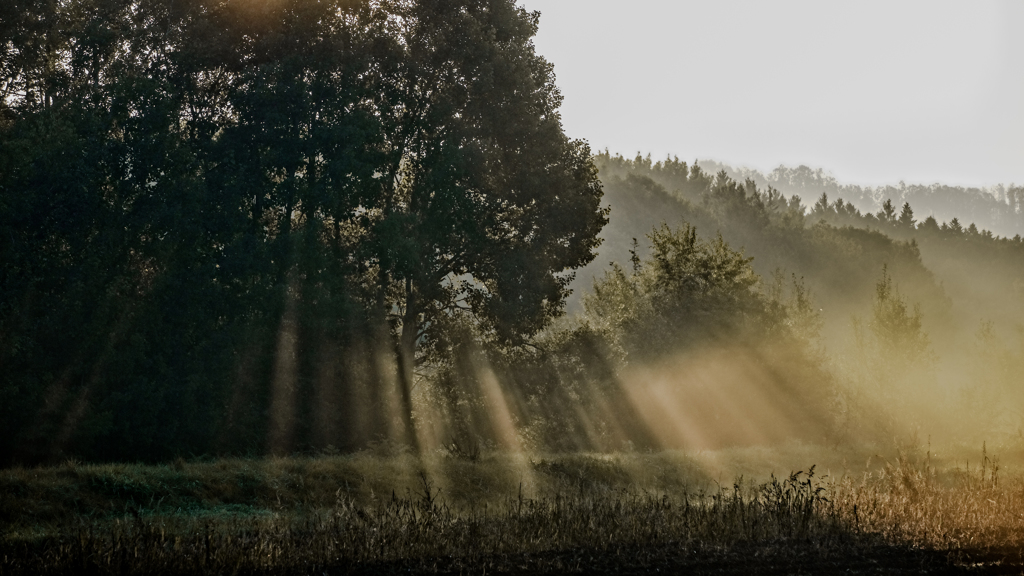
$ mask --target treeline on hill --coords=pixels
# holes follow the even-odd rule
[[[795,168],[780,166],[766,174],[749,168],[736,168],[716,161],[702,160],[698,164],[706,171],[714,173],[725,171],[733,180],[741,181],[752,180],[759,189],[775,188],[787,196],[797,195],[809,199],[819,198],[823,194],[834,199],[842,198],[854,208],[862,212],[876,214],[887,199],[898,207],[908,202],[918,213],[929,215],[943,221],[951,221],[954,217],[966,223],[974,223],[980,228],[1005,236],[1015,236],[1024,230],[1024,186],[999,185],[983,188],[932,184],[928,185],[900,183],[896,185],[869,187],[839,183],[835,177],[819,168],[815,169],[802,165]]]
[[[827,348],[829,372],[853,386],[836,392],[836,411],[849,414],[851,402],[875,403],[892,408],[916,403],[918,411],[903,411],[904,430],[927,422],[947,435],[994,438],[1017,434],[1024,412],[1024,398],[1010,374],[1024,368],[1024,242],[1019,235],[1008,239],[953,220],[939,224],[933,216],[919,220],[908,202],[897,208],[888,198],[876,214],[864,214],[842,199],[822,195],[813,206],[806,206],[798,195],[786,196],[772,187],[761,188],[751,179],[738,183],[723,170],[712,176],[699,167],[672,158],[658,163],[638,155],[633,161],[605,152],[595,156],[612,214],[597,259],[578,273],[577,289],[601,276],[608,260],[626,268],[633,252],[646,253],[645,233],[662,222],[687,222],[708,235],[718,231],[726,241],[752,259],[753,270],[764,278],[793,275],[802,281],[822,321],[819,343]],[[898,350],[911,365],[895,370],[885,354]],[[917,343],[919,334],[926,338],[922,351]]]
[[[942,316],[950,304],[930,271],[922,264],[919,246],[913,239],[902,240],[894,238],[881,229],[830,224],[810,213],[799,196],[786,197],[773,188],[760,189],[751,181],[735,182],[722,171],[715,175],[707,174],[698,166],[675,160],[654,163],[639,156],[632,161],[605,153],[595,156],[605,188],[605,197],[612,210],[611,222],[602,233],[605,241],[598,259],[578,274],[580,278],[595,277],[608,258],[623,263],[634,239],[643,240],[646,232],[663,223],[686,221],[705,233],[720,231],[726,241],[753,257],[754,270],[763,277],[770,277],[777,271],[802,276],[829,318],[840,312],[844,316],[861,310],[870,303],[883,263],[904,286],[912,300],[921,303],[927,316]]]
[[[970,225],[965,227],[957,218],[941,223],[931,216],[919,221],[909,202],[898,207],[886,198],[877,214],[863,213],[844,200],[823,195],[810,207],[798,196],[787,197],[774,188],[758,188],[754,181],[736,182],[723,171],[713,176],[678,159],[652,163],[648,157],[629,160],[604,153],[595,156],[613,215],[603,234],[602,256],[579,274],[580,279],[595,277],[608,258],[624,264],[633,238],[643,239],[645,233],[661,222],[686,221],[707,232],[720,230],[726,240],[754,258],[755,271],[767,278],[777,269],[803,276],[825,309],[826,323],[834,307],[844,314],[867,306],[884,263],[910,299],[918,303],[931,322],[953,322],[956,327],[977,327],[979,321],[1001,319],[1014,323],[1024,319],[1024,242],[1019,235],[1008,239]]]

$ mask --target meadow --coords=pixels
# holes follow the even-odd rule
[[[14,468],[0,472],[0,519],[5,527],[0,546],[0,572],[17,574],[251,574],[432,573],[642,573],[672,571],[715,574],[829,572],[1018,574],[1024,567],[1024,476],[1014,456],[1003,463],[988,452],[964,448],[935,455],[925,447],[887,455],[793,443],[781,447],[609,454],[514,454],[491,452],[469,455],[454,449],[418,456],[389,444],[354,454],[262,459],[180,460],[165,466],[65,463],[56,467]],[[815,458],[817,467],[793,467]]]

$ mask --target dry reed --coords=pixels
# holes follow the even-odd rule
[[[676,569],[687,566],[783,566],[782,572],[813,567],[822,570],[885,558],[892,565],[932,566],[941,571],[972,563],[994,573],[1019,573],[1024,545],[1024,485],[1018,480],[1004,481],[988,458],[974,474],[958,468],[942,475],[928,464],[913,465],[904,458],[858,477],[820,478],[812,470],[758,483],[737,482],[730,487],[669,493],[623,487],[598,489],[579,482],[563,491],[528,497],[521,488],[498,503],[449,502],[421,470],[418,489],[358,501],[343,486],[335,490],[333,501],[289,509],[236,515],[129,514],[104,522],[79,521],[45,537],[5,537],[0,552],[0,572],[24,574],[309,574],[367,572],[457,573],[466,571],[543,572],[594,571],[637,572],[655,568]],[[533,465],[542,473],[552,463]]]

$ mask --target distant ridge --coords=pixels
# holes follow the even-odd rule
[[[1024,186],[1011,184],[986,187],[962,187],[934,183],[929,185],[900,183],[882,186],[864,186],[840,183],[829,171],[802,165],[795,168],[781,165],[767,174],[755,169],[734,166],[711,160],[698,160],[697,165],[710,175],[723,171],[738,183],[751,179],[759,189],[774,188],[787,197],[798,195],[806,206],[811,206],[824,192],[831,201],[842,199],[864,213],[876,213],[887,199],[897,206],[908,202],[920,218],[931,216],[942,224],[956,218],[965,225],[973,223],[980,229],[987,230],[999,236],[1011,237],[1024,233]]]

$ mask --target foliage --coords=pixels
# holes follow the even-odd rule
[[[359,445],[383,430],[370,425],[358,431],[346,423],[383,408],[380,392],[352,384],[380,381],[398,353],[407,415],[411,369],[425,359],[416,349],[433,338],[447,316],[466,315],[497,340],[515,342],[536,333],[560,312],[572,269],[589,261],[605,218],[599,185],[587,145],[564,136],[557,111],[560,100],[550,65],[532,49],[538,18],[506,0],[392,2],[371,0],[291,1],[265,3],[186,1],[79,0],[18,5],[3,21],[0,135],[0,364],[6,376],[0,388],[0,462],[58,460],[64,453],[99,459],[162,459],[186,453],[288,451],[314,444]],[[335,410],[337,426],[305,417],[315,406]]]
[[[932,184],[928,185],[900,183],[892,185],[870,187],[842,184],[832,175],[820,169],[813,169],[803,165],[796,167],[780,166],[768,173],[744,168],[736,168],[713,161],[702,160],[700,164],[705,170],[726,172],[732,179],[739,181],[751,180],[760,189],[775,188],[788,197],[799,196],[810,198],[828,197],[846,200],[834,206],[839,215],[879,222],[878,212],[886,212],[885,206],[887,202],[895,208],[913,206],[918,213],[930,215],[939,220],[950,221],[953,217],[975,222],[980,227],[1008,237],[1019,234],[1024,226],[1024,187],[1011,185],[998,185],[982,188]],[[896,218],[901,227],[909,224],[905,219]]]
[[[712,177],[698,166],[672,159],[654,163],[638,156],[633,161],[603,153],[596,157],[612,212],[609,225],[601,234],[607,239],[600,255],[624,265],[628,241],[664,223],[672,225],[685,221],[705,231],[718,232],[729,245],[743,248],[745,254],[753,258],[752,267],[761,277],[770,277],[777,270],[802,277],[826,313],[826,326],[869,304],[874,291],[871,279],[881,264],[887,264],[894,275],[901,278],[931,316],[942,317],[949,305],[944,293],[922,261],[919,247],[909,238],[904,240],[885,231],[848,227],[839,222],[821,224],[813,209],[805,216],[806,208],[798,196],[784,197],[774,188],[759,189],[752,180],[739,184],[722,171]],[[579,277],[600,276],[601,271],[593,265],[580,271]]]
[[[597,153],[562,133],[552,66],[533,50],[539,17],[506,0],[355,0],[247,2],[98,0],[35,3],[18,0],[0,9],[0,366],[0,463],[59,461],[69,455],[94,460],[165,460],[179,455],[285,453],[332,446],[352,451],[384,436],[416,446],[419,432],[451,437],[458,453],[478,455],[480,444],[611,450],[657,445],[629,403],[626,370],[724,349],[747,355],[769,382],[759,391],[811,409],[811,436],[818,440],[839,373],[829,374],[824,341],[848,330],[849,314],[871,309],[856,376],[903,395],[930,378],[931,350],[956,350],[963,327],[990,316],[1007,325],[1024,320],[1024,242],[978,229],[980,209],[1002,224],[1020,220],[1020,189],[1002,189],[998,197],[940,186],[857,190],[804,167],[763,175],[694,163]],[[554,326],[573,290],[574,270],[590,263],[578,273],[577,296],[593,276],[594,291],[578,300],[583,316]],[[940,225],[924,198],[960,197],[963,213]],[[810,208],[792,190],[822,192]]]
[[[862,425],[874,429],[860,432],[864,436],[877,435],[900,442],[908,432],[921,425],[926,399],[934,398],[937,393],[935,361],[929,338],[922,325],[922,315],[917,304],[911,308],[884,266],[877,284],[875,296],[866,328],[859,316],[852,317],[855,345],[852,351],[838,362],[847,379],[846,395],[852,395],[862,413],[858,415]]]
[[[884,354],[894,356],[912,364],[926,360],[930,341],[922,329],[921,313],[919,307],[915,305],[913,312],[909,311],[906,303],[884,266],[882,274],[876,286],[876,294],[869,326],[878,346],[878,350]]]
[[[818,440],[830,433],[828,402],[833,389],[820,352],[819,319],[806,287],[796,277],[788,290],[780,278],[768,287],[751,268],[751,259],[730,247],[719,235],[710,241],[699,237],[695,228],[685,223],[676,230],[664,225],[650,232],[650,256],[637,260],[633,272],[614,265],[583,299],[583,314],[554,328],[537,341],[537,349],[490,356],[490,363],[514,398],[519,426],[534,433],[535,446],[561,450],[615,450],[683,445],[678,437],[654,437],[652,415],[643,413],[644,400],[651,391],[629,374],[646,369],[682,370],[687,364],[670,364],[689,358],[688,364],[721,371],[725,366],[701,364],[700,358],[710,359],[722,353],[749,358],[747,375],[693,377],[714,390],[703,391],[680,374],[674,390],[665,390],[663,403],[691,404],[699,400],[691,395],[707,396],[708,410],[735,411],[728,396],[733,387],[756,386],[801,424],[798,436]],[[731,436],[707,430],[708,438]]]
[[[698,239],[695,228],[685,223],[675,231],[665,226],[650,233],[651,257],[630,277],[620,267],[615,266],[584,300],[587,317],[607,332],[611,341],[627,349],[631,355],[643,352],[657,355],[679,350],[685,342],[692,346],[702,342],[735,338],[767,316],[767,306],[754,289],[759,280],[750,267],[750,259],[730,249],[720,236],[709,242]]]

